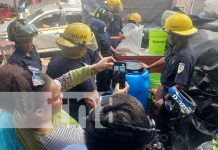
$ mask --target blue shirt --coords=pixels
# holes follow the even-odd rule
[[[105,32],[106,26],[105,22],[99,19],[93,18],[90,20],[90,26],[92,30],[95,34],[97,42],[99,47],[98,46],[98,51],[100,51],[102,56],[105,57],[107,57],[112,56],[111,43],[111,39],[110,35],[106,30]]]
[[[112,56],[111,42],[111,38],[108,32],[104,32],[106,33],[102,33],[98,34],[98,39],[97,37],[100,53],[101,51],[101,55],[104,57],[107,57]]]
[[[191,78],[193,74],[196,61],[196,57],[194,53],[194,50],[188,45],[181,48],[177,48],[175,47],[172,49],[168,49],[168,50],[165,57],[165,64],[164,69],[161,76],[161,82],[165,89],[166,88],[167,89],[175,85],[176,84],[180,84],[185,86],[186,89],[189,86]]]
[[[32,66],[39,69],[40,70],[42,70],[42,65],[39,54],[36,51],[35,47],[33,46],[32,50],[30,54],[30,56],[25,56],[23,52],[17,49],[15,51],[11,56],[9,59],[9,63],[14,64],[16,64],[21,67],[25,69],[29,68],[28,67],[28,66]]]
[[[80,68],[86,65],[91,65],[99,61],[99,57],[97,53],[89,50],[88,51],[85,56],[79,59],[70,59],[63,56],[58,57],[54,58],[49,62],[48,67],[46,72],[50,77],[54,79],[59,77],[68,72],[75,69]],[[86,92],[90,92],[97,89],[94,78],[91,78],[71,89],[68,91]]]

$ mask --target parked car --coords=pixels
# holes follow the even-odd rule
[[[32,24],[36,26],[37,27],[39,31],[39,35],[35,38],[34,39],[34,43],[36,47],[38,52],[41,54],[48,54],[56,52],[60,50],[56,43],[56,41],[64,31],[65,27],[69,24],[73,23],[74,22],[81,22],[82,18],[82,12],[81,3],[70,4],[62,3],[57,4],[55,3],[56,4],[47,5],[37,10],[25,18],[25,22],[28,24]],[[7,39],[7,27],[10,22],[9,23],[1,25],[0,26],[0,38],[3,39]]]

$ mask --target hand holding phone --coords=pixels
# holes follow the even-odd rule
[[[125,87],[126,77],[125,79],[126,75],[126,63],[124,62],[115,62],[114,65],[113,70],[113,74],[112,87],[115,88],[116,84],[119,83],[120,89],[124,89]]]
[[[113,95],[118,94],[127,94],[129,89],[129,85],[126,81],[125,84],[125,88],[121,89],[120,88],[119,83],[117,83],[114,90]]]

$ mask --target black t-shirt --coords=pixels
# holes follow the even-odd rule
[[[50,77],[54,79],[59,77],[68,72],[71,70],[77,69],[82,67],[86,65],[91,65],[99,61],[100,59],[97,53],[89,50],[88,51],[85,56],[79,59],[72,59],[66,58],[62,56],[54,58],[49,62],[48,67],[46,72]],[[90,92],[97,89],[96,87],[95,80],[94,78],[87,80],[81,84],[69,90],[69,91],[86,92],[84,91]]]
[[[182,48],[178,48],[174,47],[173,50],[168,50],[165,57],[166,62],[161,77],[161,82],[163,86],[167,89],[175,85],[176,84],[181,84],[185,86],[186,89],[189,86],[191,78],[193,74],[194,68],[196,61],[196,57],[192,48],[188,46],[186,46]]]
[[[9,63],[14,64],[16,64],[21,67],[25,69],[29,68],[28,67],[28,66],[32,66],[39,69],[40,70],[42,70],[42,65],[39,54],[36,51],[35,47],[33,46],[32,50],[30,54],[30,56],[25,56],[23,52],[17,49],[15,51],[11,56],[9,59]]]
[[[111,36],[118,36],[118,33],[122,33],[122,28],[123,28],[122,24],[122,20],[120,16],[119,15],[115,15],[113,21],[109,23],[109,26],[107,27],[107,31],[110,35]],[[112,45],[115,49],[118,45],[119,43],[119,41],[112,41]]]

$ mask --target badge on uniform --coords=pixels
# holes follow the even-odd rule
[[[184,63],[179,63],[178,70],[177,72],[180,73],[184,71],[185,65]]]

